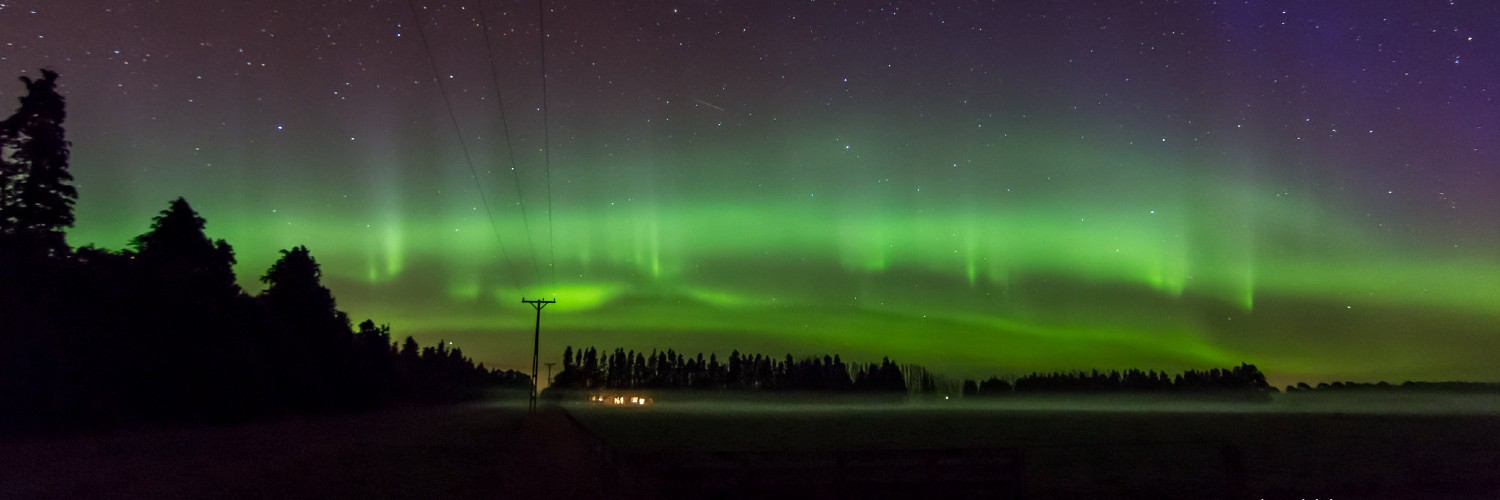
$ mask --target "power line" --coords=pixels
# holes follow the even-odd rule
[[[549,266],[551,270],[552,286],[555,294],[557,280],[556,275],[555,240],[553,218],[552,187],[550,171],[550,129],[548,123],[548,106],[546,57],[545,0],[538,0],[539,53],[541,76],[544,159],[544,166],[546,173],[546,182],[549,247]]]
[[[418,13],[414,0],[407,0],[419,37],[426,52],[436,82],[443,97],[445,106],[453,128],[458,138],[464,158],[483,206],[492,231],[503,256],[513,281],[517,287],[521,289],[521,284],[512,261],[509,256],[501,237],[491,209],[480,182],[465,139],[453,108],[450,96],[442,81],[441,74],[436,64],[435,58]]]
[[[533,269],[538,282],[542,279],[533,237],[529,225],[529,219],[524,201],[511,135],[508,125],[501,85],[499,79],[486,16],[485,2],[481,0],[476,0],[491,77],[499,108],[501,122],[506,148],[510,163],[517,197],[529,248],[533,263]]]

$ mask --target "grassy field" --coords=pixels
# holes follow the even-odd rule
[[[1186,405],[1187,411],[1166,405],[1144,410],[1135,405],[1099,405],[1053,400],[1026,407],[934,405],[908,406],[761,406],[697,404],[643,408],[576,407],[570,410],[577,420],[626,462],[730,460],[737,454],[758,459],[779,454],[810,460],[819,452],[845,458],[852,451],[963,454],[973,450],[1000,450],[1017,455],[1021,492],[1038,497],[1179,498],[1239,496],[1260,498],[1500,498],[1500,415],[1477,410],[1455,415],[1406,406],[1406,411],[1369,411],[1325,401],[1302,401],[1293,405]],[[944,485],[926,484],[939,491]]]
[[[0,498],[766,498],[768,494],[833,498],[993,498],[1021,495],[1038,498],[1500,498],[1500,413],[1483,400],[1313,401],[1251,405],[1123,400],[1102,402],[1072,398],[996,406],[869,404],[772,404],[765,400],[615,408],[565,404],[528,417],[522,402],[399,409],[367,414],[289,418],[240,425],[124,430],[57,437],[0,437]]]
[[[125,430],[60,437],[7,438],[0,441],[0,498],[32,499],[163,498],[493,498],[519,488],[507,481],[521,460],[509,452],[517,441],[525,411],[523,403],[413,408],[365,414],[286,418],[240,425]]]

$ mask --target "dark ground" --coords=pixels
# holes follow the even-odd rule
[[[507,450],[515,445],[525,411],[523,403],[402,409],[370,414],[285,418],[273,421],[231,426],[118,431],[101,434],[56,438],[6,439],[0,445],[0,498],[506,498],[519,487],[507,480],[521,461]]]
[[[947,457],[947,467],[977,469],[1000,480],[982,484],[971,478],[950,478],[937,483],[925,478],[901,479],[899,470],[865,470],[825,466],[823,483],[840,484],[839,473],[884,481],[880,489],[857,497],[902,498],[912,493],[984,498],[1015,495],[1050,498],[1500,498],[1500,415],[1264,412],[1074,411],[923,407],[851,409],[680,411],[661,406],[641,412],[602,408],[573,411],[625,463],[661,462],[666,465],[633,468],[662,491],[681,491],[673,481],[736,492],[747,488],[786,489],[789,485],[732,476],[727,480],[699,470],[685,470],[683,463],[720,461],[742,468],[774,469],[754,462],[760,457],[782,455],[808,460],[888,460],[889,452]],[[991,456],[963,459],[978,449]],[[906,461],[901,467],[924,467],[922,462]],[[817,487],[816,483],[793,485],[791,489]]]
[[[401,409],[372,414],[290,418],[232,426],[118,431],[67,437],[0,438],[0,497],[15,498],[648,498],[661,494],[742,498],[817,493],[824,497],[993,497],[1015,493],[1035,498],[1500,498],[1500,415],[1075,411],[915,408],[809,408],[760,411],[695,409],[569,407],[571,415],[554,407],[527,418],[523,403],[498,404]],[[978,470],[996,477],[995,481],[973,482]],[[924,467],[949,473],[894,473]],[[716,467],[729,476],[702,473]]]

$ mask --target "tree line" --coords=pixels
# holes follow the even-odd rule
[[[617,348],[611,353],[594,348],[576,349],[569,345],[564,351],[561,372],[556,375],[550,387],[562,389],[671,389],[795,391],[870,392],[886,393],[907,391],[907,382],[900,366],[886,358],[879,363],[847,365],[838,354],[796,359],[790,354],[780,359],[760,354],[742,354],[735,350],[723,362],[713,352],[706,360],[701,352],[692,358],[669,348],[665,351],[654,350],[649,354]]]
[[[398,345],[392,342],[390,328],[366,319],[356,330],[321,280],[321,268],[306,247],[287,248],[259,280],[267,287],[253,296],[236,284],[234,247],[223,240],[210,239],[204,231],[206,222],[182,197],[172,201],[126,249],[70,248],[65,239],[77,197],[68,169],[70,144],[65,138],[65,100],[56,90],[57,73],[43,69],[40,79],[23,78],[27,91],[18,110],[0,124],[0,248],[0,406],[0,425],[29,427],[39,425],[71,426],[141,421],[238,419],[262,415],[369,408],[401,401],[451,401],[471,396],[488,387],[530,387],[530,378],[515,372],[489,370],[442,343],[424,348],[409,336]]]
[[[1313,392],[1326,393],[1349,392],[1397,392],[1410,393],[1415,392],[1465,394],[1500,394],[1500,383],[1486,382],[1453,381],[1441,382],[1423,382],[1407,381],[1400,384],[1393,384],[1383,381],[1375,383],[1367,383],[1347,381],[1337,381],[1330,383],[1321,383],[1310,385],[1304,382],[1286,386],[1286,393],[1309,393]]]
[[[575,390],[614,389],[682,389],[748,391],[800,391],[908,393],[935,397],[939,392],[940,379],[920,365],[900,365],[885,357],[880,363],[848,364],[838,355],[815,356],[796,359],[790,353],[781,358],[757,354],[742,354],[737,350],[721,361],[716,354],[688,356],[671,349],[642,352],[617,348],[612,351],[566,346],[562,359],[562,370],[552,379],[551,388]],[[1160,371],[1129,370],[1034,373],[1011,379],[992,376],[985,380],[964,380],[961,387],[962,397],[986,398],[1022,394],[1075,393],[1149,393],[1268,394],[1275,391],[1259,369],[1249,363],[1234,367],[1184,371],[1176,374]]]
[[[1172,376],[1164,371],[1130,369],[1122,372],[1117,370],[1102,372],[1098,370],[1042,373],[1033,373],[1011,380],[994,377],[982,381],[964,380],[963,395],[967,397],[990,397],[1030,393],[1111,393],[1124,392],[1155,393],[1178,392],[1213,393],[1267,393],[1276,391],[1269,384],[1265,376],[1254,364],[1242,364],[1236,367],[1204,370],[1187,370]]]

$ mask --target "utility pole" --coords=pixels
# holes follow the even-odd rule
[[[549,388],[552,382],[552,367],[558,363],[553,362],[549,362],[544,364],[548,367],[548,376]]]
[[[522,302],[532,305],[536,311],[536,325],[534,335],[534,343],[532,369],[531,375],[532,383],[532,388],[529,401],[529,411],[535,413],[537,406],[537,402],[539,385],[537,380],[538,374],[539,344],[539,338],[541,311],[546,305],[556,303],[556,300],[547,300],[543,299],[533,300],[528,300],[523,297]]]

